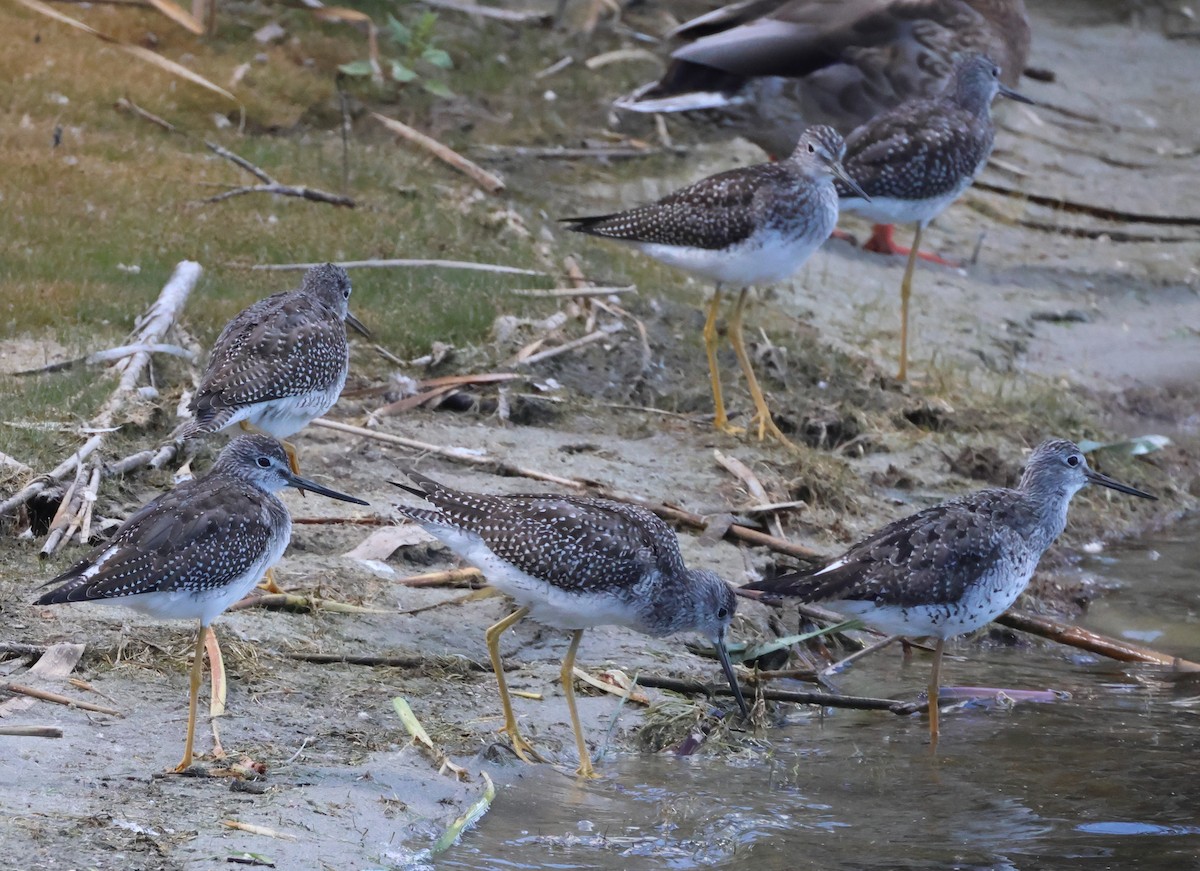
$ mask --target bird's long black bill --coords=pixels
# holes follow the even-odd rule
[[[999,94],[1007,98],[1015,101],[1033,105],[1038,105],[1034,100],[1013,89],[1001,84],[999,87]]]
[[[870,203],[871,199],[862,188],[849,174],[840,163],[835,163],[832,168],[833,174],[855,193],[855,194]]]
[[[1153,500],[1157,500],[1157,497],[1151,494],[1133,487],[1123,484],[1107,476],[1089,469],[1085,474],[1089,482],[1142,498]]]
[[[743,717],[749,717],[749,710],[744,698],[725,646],[723,635],[714,640],[715,649],[732,692]]]
[[[355,316],[351,313],[348,312],[346,318],[347,323],[360,334],[367,338],[371,338],[371,333],[367,327]]]
[[[347,495],[323,486],[315,482],[297,475],[288,474],[288,485],[304,491],[309,491],[335,499],[359,505],[368,506],[368,502],[352,496]]]

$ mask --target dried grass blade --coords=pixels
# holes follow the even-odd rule
[[[171,0],[147,0],[155,9],[168,18],[196,35],[204,35],[206,29],[195,17]]]
[[[241,102],[230,92],[209,80],[178,63],[140,46],[124,43],[95,29],[84,23],[61,13],[39,0],[16,0],[22,5],[38,13],[88,33],[119,48],[124,51],[173,75],[180,77],[220,95],[241,106]]]

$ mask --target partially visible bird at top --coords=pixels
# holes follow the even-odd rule
[[[349,371],[349,349],[344,324],[348,322],[366,335],[366,328],[347,310],[352,284],[343,267],[328,262],[308,269],[299,287],[261,299],[239,313],[226,325],[216,341],[200,384],[188,406],[194,417],[177,430],[174,437],[182,439],[218,432],[236,423],[245,431],[257,430],[284,440],[327,412],[339,398]],[[295,447],[284,441],[292,472],[300,473]]]
[[[969,53],[957,58],[951,79],[938,97],[911,100],[879,115],[849,134],[844,167],[859,185],[860,192],[839,184],[840,210],[859,213],[885,227],[889,245],[894,222],[915,223],[915,234],[911,249],[901,249],[909,255],[901,287],[901,328],[899,380],[907,380],[908,319],[913,273],[923,229],[965,191],[983,169],[993,149],[995,131],[990,108],[997,94],[1023,102],[1033,102],[1000,82],[1000,68],[984,55]],[[942,259],[928,254],[927,259]]]
[[[844,135],[875,116],[909,99],[936,95],[949,78],[956,55],[970,51],[985,53],[1001,67],[1001,83],[1014,87],[1026,65],[1032,36],[1024,0],[746,0],[717,10],[681,25],[671,35],[685,43],[673,51],[669,67],[661,78],[616,101],[617,108],[648,113],[706,110],[702,117],[743,136],[777,158],[787,155],[803,128],[814,123],[832,126]]]
[[[718,340],[717,319],[723,284],[741,288],[728,327],[728,335],[747,382],[755,410],[751,423],[761,441],[767,432],[785,446],[794,447],[774,421],[747,354],[742,334],[742,317],[749,287],[783,281],[800,268],[833,231],[838,218],[838,199],[834,184],[835,177],[850,189],[858,187],[841,165],[845,146],[842,137],[829,127],[817,126],[804,130],[787,160],[738,168],[707,177],[654,203],[611,214],[563,219],[570,230],[630,244],[657,260],[715,282],[703,333],[715,409],[714,426],[725,432],[741,432],[729,423],[723,398],[716,354]]]

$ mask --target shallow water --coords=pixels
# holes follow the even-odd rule
[[[489,815],[439,862],[439,867],[640,869],[751,866],[758,869],[1009,868],[1200,868],[1200,681],[1183,687],[1157,679],[1162,669],[1118,664],[1057,645],[979,649],[961,644],[943,670],[943,683],[1066,690],[1072,698],[1048,704],[1020,703],[1008,710],[978,703],[944,713],[938,753],[929,752],[925,719],[842,711],[819,718],[802,709],[790,708],[787,725],[768,732],[770,748],[753,761],[644,755],[604,760],[604,780],[584,785],[544,766],[526,770],[500,792]],[[1118,553],[1085,557],[1080,569],[1115,587],[1079,621],[1088,627],[1200,661],[1200,523]],[[843,691],[898,696],[917,693],[927,678],[928,659],[919,655],[909,664],[884,651],[838,678]]]

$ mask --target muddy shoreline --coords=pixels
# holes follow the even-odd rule
[[[783,426],[802,446],[801,455],[713,433],[700,329],[706,287],[651,268],[622,251],[569,238],[551,218],[641,201],[720,168],[760,158],[746,143],[701,144],[691,157],[646,180],[531,161],[504,165],[511,189],[530,188],[512,206],[558,255],[575,252],[593,274],[638,279],[639,293],[610,301],[630,314],[609,338],[540,364],[500,393],[486,386],[459,403],[383,418],[378,431],[483,453],[497,461],[599,482],[706,515],[746,515],[757,501],[713,459],[716,449],[752,467],[772,501],[804,503],[778,514],[791,540],[830,554],[880,524],[966,489],[1015,483],[1028,448],[1050,435],[1106,441],[1155,433],[1173,439],[1167,449],[1135,458],[1117,450],[1095,455],[1101,471],[1160,495],[1154,505],[1087,490],[1075,499],[1066,533],[1044,560],[1026,606],[1070,616],[1102,590],[1074,558],[1173,523],[1200,506],[1200,297],[1196,291],[1200,237],[1167,242],[1145,229],[1082,222],[1091,235],[1051,234],[1031,226],[1065,217],[988,191],[973,191],[925,236],[932,249],[967,256],[983,236],[979,261],[961,270],[921,266],[915,285],[913,386],[892,380],[901,263],[831,241],[788,286],[759,294],[749,315],[757,361]],[[111,705],[125,716],[108,717],[40,702],[1,721],[60,726],[62,740],[0,737],[0,838],[13,868],[200,869],[259,854],[281,868],[420,867],[435,839],[481,795],[487,770],[504,802],[529,774],[495,733],[500,717],[483,631],[507,612],[499,598],[448,605],[467,590],[400,587],[398,578],[457,566],[444,548],[419,540],[369,562],[347,555],[381,526],[299,521],[278,572],[283,587],[362,608],[360,613],[239,610],[216,621],[229,673],[228,713],[216,721],[230,758],[263,763],[266,777],[163,777],[181,749],[192,626],[154,622],[115,606],[34,607],[35,589],[79,554],[78,548],[42,564],[37,541],[7,539],[0,551],[0,642],[87,644],[76,676],[102,696],[58,680],[49,688]],[[1079,25],[1077,3],[1035,10],[1035,61],[1056,71],[1056,83],[1028,83],[1031,97],[1101,119],[1092,125],[1053,111],[1005,113],[997,156],[1026,175],[989,170],[988,178],[1018,188],[1033,176],[1040,191],[1145,212],[1185,215],[1194,203],[1196,90],[1177,71],[1195,61],[1195,47],[1099,14]],[[296,519],[395,519],[393,478],[406,465],[468,490],[533,493],[554,488],[312,426],[296,438],[307,475],[371,502],[370,510],[287,493],[285,500]],[[541,697],[517,699],[516,711],[528,736],[568,778],[577,760],[557,672],[567,638],[523,621],[501,643],[511,688]],[[682,638],[655,640],[611,627],[585,634],[577,664],[594,674],[608,669],[720,681],[717,664],[688,651]],[[643,709],[581,688],[580,711],[590,741],[613,757],[643,752]],[[685,558],[740,584],[776,568],[776,555],[686,531],[680,535]],[[349,392],[330,416],[356,424],[383,401],[377,391],[390,375],[365,343],[355,338]],[[529,334],[520,332],[452,355],[441,367],[403,372],[412,377],[504,369]],[[433,757],[412,743],[391,704],[405,697],[434,741],[472,774],[469,783],[438,773]],[[146,474],[104,491],[103,512],[120,517],[169,483]],[[738,642],[773,636],[781,625],[774,611],[744,604],[731,634]],[[56,355],[43,340],[15,337],[0,343],[6,373]],[[415,668],[312,663],[291,657],[310,653],[412,657]],[[771,731],[711,740],[701,754],[768,754]],[[0,681],[19,679],[34,657],[0,656]],[[581,336],[588,314],[573,312],[552,342]],[[749,416],[742,384],[731,379],[726,390],[736,415]],[[1117,52],[1137,58],[1139,77],[1101,60]],[[275,835],[227,827],[227,819],[270,830]],[[211,749],[211,732],[201,724],[199,750]],[[1134,233],[1133,241],[1115,241],[1104,229]],[[995,642],[984,633],[959,648]]]

